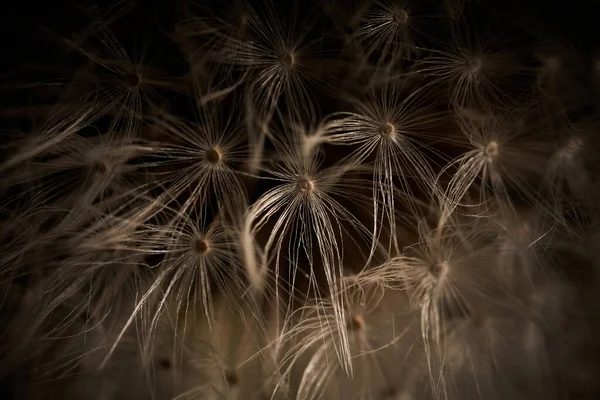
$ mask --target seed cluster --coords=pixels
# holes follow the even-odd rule
[[[24,11],[8,28],[24,45],[4,48],[9,72],[0,74],[0,310],[0,385],[7,399],[341,399],[464,400],[595,399],[600,397],[600,259],[597,251],[600,235],[600,40],[591,33],[600,9],[591,3],[577,13],[574,4],[562,4],[554,17],[549,2],[470,0],[260,0],[149,2],[131,0],[108,3],[85,1]]]

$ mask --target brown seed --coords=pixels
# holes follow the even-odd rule
[[[306,194],[307,194],[311,193],[314,189],[314,184],[313,182],[306,178],[302,178],[298,180],[297,185],[298,189],[302,192]]]
[[[171,369],[172,365],[171,360],[165,357],[158,359],[158,361],[159,365],[164,369]]]
[[[445,271],[447,265],[443,262],[434,262],[429,265],[429,272],[432,277],[437,278],[435,279],[440,278]]]
[[[197,238],[193,243],[193,249],[195,253],[201,255],[205,254],[210,250],[210,246],[208,241],[206,239],[202,238]]]
[[[380,127],[379,132],[381,136],[386,137],[391,137],[393,136],[395,132],[395,128],[393,124],[388,122]]]
[[[493,141],[489,143],[488,144],[485,149],[484,152],[486,156],[492,158],[498,155],[498,146],[497,142]]]
[[[231,388],[231,386],[235,386],[239,384],[240,378],[238,373],[236,369],[227,367],[224,373],[226,382]]]
[[[281,57],[281,61],[284,66],[288,68],[292,68],[295,64],[295,56],[293,52],[287,52]]]
[[[476,73],[481,69],[482,65],[482,61],[480,57],[479,57],[473,56],[475,57],[470,57],[467,62],[467,67],[470,73]]]
[[[399,10],[394,13],[393,18],[394,22],[398,24],[399,25],[405,25],[408,21],[409,17],[407,12],[404,10]]]
[[[142,80],[140,75],[136,72],[132,72],[130,73],[129,73],[124,76],[124,80],[127,85],[133,87],[138,87],[141,83]]]
[[[111,168],[109,163],[103,160],[98,160],[93,166],[94,171],[97,173],[102,175],[106,175],[110,173]]]
[[[206,151],[205,156],[206,159],[209,163],[214,164],[218,164],[221,160],[222,158],[222,154],[216,149],[215,148],[211,148]]]
[[[347,330],[350,331],[356,331],[364,329],[364,321],[361,316],[357,315],[355,315],[348,319],[346,326]]]

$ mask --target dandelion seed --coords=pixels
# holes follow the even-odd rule
[[[346,329],[350,331],[358,331],[364,329],[365,326],[363,321],[361,317],[357,315],[350,317],[346,325]]]
[[[432,278],[436,280],[442,280],[447,273],[449,268],[448,262],[445,259],[444,261],[440,261],[436,262],[430,264],[429,268],[429,272]]]
[[[203,255],[209,252],[210,250],[210,245],[208,241],[202,237],[198,237],[200,238],[196,238],[193,242],[193,248],[195,252],[199,255]]]
[[[422,335],[434,392],[440,396],[447,395],[448,381],[437,379],[441,375],[434,368],[443,368],[445,333],[448,324],[455,319],[470,314],[472,309],[482,302],[502,302],[501,285],[490,276],[489,264],[495,260],[497,248],[492,239],[494,231],[472,222],[467,224],[453,220],[443,228],[429,231],[421,224],[421,237],[418,243],[405,249],[401,257],[389,261],[389,274],[397,273],[397,279],[410,296],[411,305],[420,312]],[[439,355],[441,365],[435,367]]]
[[[196,343],[195,350],[194,364],[204,378],[198,382],[197,395],[203,398],[225,398],[238,399],[246,396],[270,396],[275,393],[268,390],[275,390],[267,384],[268,379],[277,372],[269,369],[267,350],[260,348],[257,342],[263,340],[264,331],[260,325],[253,317],[255,311],[250,307],[242,306],[241,313],[247,317],[247,323],[242,324],[236,315],[238,311],[228,309],[222,305],[217,305],[216,312],[219,317],[215,320],[216,326],[213,334],[203,329],[201,323],[193,333],[193,338]]]
[[[523,381],[530,395],[537,393],[542,389],[541,383],[544,366],[537,363],[543,360],[539,353],[528,354],[527,361],[523,361],[523,353],[527,352],[522,339],[530,322],[520,316],[500,308],[488,307],[484,305],[481,310],[470,317],[457,320],[448,329],[445,358],[445,379],[451,398],[462,393],[471,393],[480,398],[500,399],[517,396],[516,390],[508,382]],[[503,369],[504,365],[514,365],[512,370]]]
[[[395,22],[400,25],[403,25],[407,23],[409,18],[408,13],[404,10],[400,10],[395,12],[393,18],[394,22]]]
[[[298,121],[308,118],[314,118],[314,103],[309,93],[309,86],[321,86],[329,84],[321,77],[322,71],[318,48],[319,41],[312,41],[307,38],[307,28],[315,22],[309,21],[303,25],[294,19],[284,22],[283,17],[270,1],[266,1],[259,15],[250,8],[250,13],[256,16],[247,23],[247,37],[242,39],[232,36],[225,38],[224,45],[220,53],[220,61],[244,69],[249,72],[250,83],[248,87],[251,117],[257,119],[261,125],[268,125],[276,108],[281,105],[281,99],[285,102],[290,115]],[[293,8],[293,18],[297,13]]]
[[[121,139],[112,134],[107,134],[89,138],[78,135],[74,135],[44,152],[28,163],[31,168],[13,173],[5,184],[17,185],[26,183],[31,186],[23,194],[37,193],[43,203],[50,203],[58,207],[65,207],[76,213],[88,208],[95,203],[125,195],[136,189],[142,189],[145,185],[138,174],[151,165],[142,162],[136,163],[132,161],[154,151],[153,147],[141,141]]]
[[[350,190],[351,182],[343,178],[353,167],[339,164],[329,168],[321,168],[317,152],[305,154],[302,131],[294,129],[275,142],[278,158],[265,171],[276,186],[265,193],[248,209],[244,224],[248,238],[253,238],[272,221],[272,227],[263,250],[261,258],[257,259],[253,248],[249,248],[245,255],[249,275],[257,277],[255,283],[258,290],[262,290],[262,278],[271,266],[269,261],[273,261],[274,277],[279,282],[287,282],[286,292],[294,293],[301,265],[307,262],[309,291],[321,292],[317,281],[317,267],[322,266],[330,294],[339,290],[343,273],[343,241],[346,234],[353,235],[349,239],[359,244],[370,236],[362,224],[341,202],[343,198],[348,196],[358,204],[361,200]],[[281,289],[278,284],[275,288],[275,304],[281,304]],[[289,278],[282,267],[282,256],[287,254]],[[344,317],[339,313],[339,324],[345,325]],[[337,312],[341,313],[342,304],[335,304]],[[291,303],[284,312],[289,312]],[[342,343],[347,341],[342,335]]]
[[[432,109],[431,103],[427,104],[427,91],[418,89],[410,93],[404,94],[401,86],[394,84],[388,84],[380,92],[374,89],[369,92],[366,100],[358,103],[356,112],[346,112],[334,115],[328,129],[327,139],[330,143],[358,147],[345,160],[356,165],[373,164],[373,236],[378,242],[384,220],[388,224],[391,235],[389,246],[398,251],[396,233],[396,211],[395,188],[407,194],[408,208],[418,215],[415,202],[410,202],[410,195],[414,192],[409,182],[415,182],[416,186],[431,194],[434,179],[432,168],[425,153],[428,149],[422,140],[430,135],[426,132],[441,116]]]
[[[577,51],[568,40],[541,30],[521,8],[462,0],[324,0],[305,16],[306,3],[265,0],[178,2],[153,9],[120,0],[109,6],[91,5],[91,24],[74,16],[58,28],[79,32],[59,38],[65,50],[56,56],[50,48],[10,55],[31,57],[23,74],[13,67],[0,86],[14,90],[2,98],[0,191],[0,379],[16,397],[46,398],[55,391],[65,398],[207,399],[488,400],[553,398],[597,391],[593,316],[597,311],[600,176],[597,110],[600,81],[600,60]],[[146,29],[173,32],[138,44],[137,32]],[[540,33],[521,36],[531,27]]]
[[[217,164],[221,161],[222,157],[222,155],[218,150],[218,149],[213,148],[206,150],[206,154],[205,157],[208,162],[212,164]]]
[[[39,126],[35,126],[33,132],[30,132],[22,142],[16,144],[13,154],[0,164],[0,172],[5,172],[24,162],[27,162],[44,153],[74,136],[97,119],[100,108],[89,98],[80,99],[82,104],[76,107],[61,105],[54,107],[53,111],[48,118],[43,120]]]
[[[442,208],[446,208],[445,215],[450,215],[469,191],[474,189],[478,194],[477,205],[484,205],[494,194],[507,213],[515,213],[513,200],[517,198],[534,203],[538,192],[537,185],[544,173],[551,145],[543,136],[543,126],[527,125],[521,121],[519,115],[508,114],[486,120],[480,123],[467,120],[460,123],[461,129],[470,142],[469,150],[446,166],[442,171],[440,177],[450,169],[456,169],[443,195]]]
[[[384,124],[380,129],[380,134],[385,138],[393,138],[396,132],[395,133],[395,128],[393,124],[388,122],[389,123]]]
[[[201,306],[211,329],[214,324],[214,320],[212,300],[214,296],[222,296],[224,300],[234,307],[240,300],[236,294],[239,290],[244,290],[243,267],[239,245],[236,241],[236,232],[229,227],[219,218],[215,219],[208,227],[202,227],[203,221],[199,218],[201,211],[191,210],[196,217],[189,218],[180,215],[175,219],[182,221],[171,226],[157,227],[158,238],[170,238],[164,251],[164,258],[159,267],[162,271],[160,279],[171,288],[181,313],[188,313],[197,306]]]
[[[389,67],[400,59],[407,58],[418,50],[415,44],[422,39],[428,38],[427,32],[428,23],[436,21],[437,15],[427,15],[419,1],[407,0],[379,0],[366,5],[369,7],[358,16],[359,27],[354,35],[356,40],[365,47],[365,61],[372,59],[377,66]]]
[[[310,180],[306,178],[300,178],[297,185],[299,190],[306,195],[310,195],[313,192],[314,188],[314,183]]]
[[[127,135],[134,135],[139,132],[142,112],[146,106],[155,107],[160,103],[161,97],[157,89],[165,89],[177,92],[183,92],[187,90],[180,85],[172,78],[167,76],[147,60],[147,45],[142,46],[142,49],[130,54],[106,25],[98,25],[91,35],[86,34],[83,40],[74,40],[62,39],[68,46],[91,62],[89,66],[78,73],[71,85],[76,94],[79,85],[86,87],[92,84],[95,88],[95,98],[98,108],[111,117],[109,133],[117,131]],[[77,99],[67,99],[72,101]]]
[[[299,309],[294,315],[298,315],[299,319],[291,318],[289,326],[284,328],[285,347],[284,359],[280,362],[286,367],[284,374],[298,375],[297,390],[299,400],[319,397],[356,399],[372,397],[398,382],[404,372],[401,367],[391,371],[384,367],[397,357],[406,357],[411,359],[416,345],[413,341],[416,324],[409,316],[404,315],[402,302],[406,300],[401,293],[386,289],[384,281],[375,277],[363,280],[367,275],[360,274],[356,278],[348,281],[337,295],[345,298],[345,326],[339,326],[337,322],[332,299],[318,300]],[[348,370],[335,338],[340,334],[340,328],[348,334],[352,368]],[[306,356],[310,356],[307,361],[303,361]]]
[[[287,52],[282,56],[281,60],[283,64],[286,68],[293,68],[295,65],[295,56],[293,52]]]
[[[536,45],[533,52],[538,64],[534,70],[535,80],[534,95],[546,113],[544,117],[556,118],[556,114],[559,113],[566,118],[568,110],[573,107],[572,101],[577,101],[578,97],[579,85],[576,76],[580,74],[583,68],[583,56],[572,46],[567,42],[566,38],[562,38],[554,32],[535,33]]]
[[[225,375],[225,379],[228,385],[231,386],[236,386],[239,384],[240,380],[239,373],[234,369],[230,368],[226,368]]]
[[[222,110],[218,104],[200,106],[199,116],[195,122],[188,122],[171,115],[164,115],[156,119],[156,124],[171,140],[167,143],[156,145],[156,153],[161,159],[156,163],[164,167],[164,171],[156,175],[156,180],[167,189],[167,193],[172,199],[176,199],[187,193],[186,201],[180,204],[183,212],[198,204],[214,212],[216,206],[213,202],[220,205],[234,221],[238,221],[247,203],[247,194],[240,172],[247,158],[247,149],[243,142],[244,138],[235,119],[222,121]]]
[[[544,192],[550,196],[544,199],[550,201],[549,206],[558,213],[564,208],[573,206],[572,199],[583,204],[590,204],[590,195],[595,195],[593,172],[597,170],[598,164],[597,149],[597,141],[594,129],[586,124],[568,126],[557,131],[553,153],[550,157],[544,175]]]
[[[450,102],[454,107],[466,107],[489,108],[497,106],[510,105],[524,93],[526,89],[525,81],[528,75],[527,69],[519,64],[518,57],[507,50],[506,44],[498,45],[481,38],[464,27],[469,25],[454,23],[451,42],[444,46],[444,50],[440,50],[431,48],[421,49],[432,54],[418,61],[416,67],[418,72],[431,77],[435,83],[442,87],[448,87]]]

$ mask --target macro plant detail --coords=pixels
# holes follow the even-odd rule
[[[8,67],[0,73],[0,391],[6,399],[182,399],[529,400],[596,399],[600,394],[599,209],[600,193],[599,44],[590,33],[600,9],[593,4],[565,7],[543,2],[476,0],[225,0],[156,2],[63,0],[34,14],[21,4],[0,24],[19,45],[4,45]]]

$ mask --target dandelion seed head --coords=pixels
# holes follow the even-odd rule
[[[171,369],[172,365],[171,360],[165,357],[158,359],[158,363],[162,369]]]
[[[141,85],[142,79],[140,75],[136,72],[130,72],[123,77],[125,84],[130,87],[138,87]]]
[[[110,174],[113,169],[111,165],[108,161],[109,160],[97,160],[93,165],[93,171],[98,174],[101,175],[105,176]]]
[[[289,51],[281,55],[280,59],[281,63],[284,68],[291,69],[295,66],[296,62],[296,57],[294,53],[295,52]]]
[[[97,381],[88,372],[101,369],[103,397],[231,398],[247,393],[259,398],[382,398],[406,400],[437,398],[545,398],[538,388],[554,378],[556,360],[588,340],[588,298],[595,282],[599,233],[593,186],[598,165],[593,148],[598,121],[593,114],[600,78],[600,56],[575,51],[541,23],[512,30],[494,7],[487,22],[485,4],[467,6],[468,0],[442,0],[450,15],[417,0],[328,0],[306,10],[269,1],[238,1],[176,6],[168,33],[151,26],[143,48],[137,47],[138,13],[125,4],[73,12],[89,15],[92,25],[53,39],[70,58],[66,66],[58,58],[26,60],[38,70],[31,82],[21,71],[5,87],[27,89],[0,111],[6,118],[9,160],[0,162],[3,200],[0,210],[2,248],[0,288],[6,289],[10,325],[1,372],[21,371],[32,382],[52,382],[80,372],[82,379],[65,379],[67,392],[78,399]],[[587,373],[576,365],[571,380],[587,384]],[[126,367],[141,378],[122,375],[120,363],[132,361]],[[560,348],[545,344],[564,333]],[[528,363],[514,369],[525,350]]]
[[[222,154],[218,149],[213,147],[205,151],[205,158],[207,162],[214,165],[218,164],[222,159],[223,155]]]
[[[401,25],[405,25],[408,23],[409,17],[408,13],[404,10],[399,10],[393,13],[393,20],[396,24]]]
[[[238,372],[235,368],[227,367],[226,366],[224,373],[226,383],[227,382],[228,386],[233,387],[238,385],[240,381],[240,377]]]
[[[314,183],[309,179],[304,177],[297,180],[297,187],[299,191],[307,195],[312,193],[314,190]]]
[[[496,141],[492,141],[488,143],[484,149],[484,154],[489,158],[495,158],[498,154],[498,144]]]
[[[474,74],[479,73],[483,65],[483,61],[481,57],[477,56],[472,56],[467,59],[467,61],[466,65],[468,73]]]
[[[194,240],[192,244],[193,251],[198,255],[203,255],[207,254],[210,250],[211,249],[209,241],[205,238],[203,237],[199,237],[195,239]]]
[[[436,280],[441,278],[447,274],[449,267],[448,262],[446,261],[442,261],[440,262],[434,262],[429,265],[429,272],[430,276],[431,276],[436,279]]]
[[[396,132],[395,128],[393,124],[388,122],[380,127],[379,130],[380,135],[385,138],[392,138],[394,137]]]
[[[363,319],[360,315],[352,315],[348,320],[346,325],[346,329],[351,332],[363,330],[365,327],[365,323]]]

